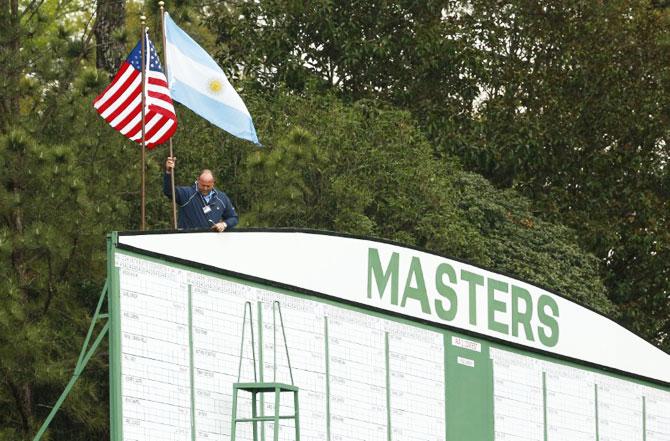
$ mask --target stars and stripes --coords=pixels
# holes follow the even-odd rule
[[[94,101],[94,107],[101,116],[116,130],[128,138],[138,143],[142,143],[142,115],[141,40],[127,58],[110,84]],[[145,118],[145,136],[147,148],[151,148],[168,140],[174,133],[177,127],[177,120],[166,77],[163,71],[155,47],[146,35],[146,95]]]

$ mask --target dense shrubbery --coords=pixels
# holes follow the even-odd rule
[[[230,71],[253,116],[264,149],[231,137],[179,106],[180,127],[174,139],[178,159],[177,182],[189,183],[203,166],[215,169],[221,185],[238,205],[243,226],[319,228],[390,239],[460,258],[540,284],[615,317],[648,339],[669,348],[669,182],[667,134],[668,68],[660,55],[667,47],[667,12],[643,2],[570,2],[561,6],[512,2],[490,10],[491,2],[369,2],[315,2],[308,8],[298,2],[232,1],[210,6],[205,16],[195,3],[180,3],[174,14],[192,34],[199,37]],[[2,5],[0,13],[0,168],[0,269],[0,374],[0,440],[31,439],[72,373],[89,319],[105,277],[105,233],[137,228],[139,224],[139,149],[111,130],[94,112],[90,103],[110,78],[96,68],[87,14],[74,14],[80,3],[48,1]],[[50,439],[100,439],[107,436],[106,350],[99,350],[49,431]],[[160,189],[165,146],[149,152],[147,208],[150,229],[170,227],[170,208]],[[130,32],[117,28],[112,37],[131,48]],[[128,29],[137,28],[136,4],[129,4]]]

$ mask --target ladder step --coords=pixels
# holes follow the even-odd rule
[[[297,392],[299,387],[283,383],[271,382],[254,382],[252,383],[233,383],[234,388],[242,390],[253,393],[263,393],[276,392],[278,388],[280,392]]]
[[[264,417],[248,418],[239,418],[234,421],[238,422],[255,422],[274,421],[275,418],[272,416],[262,416]],[[297,417],[294,415],[285,415],[283,416],[279,416],[278,419],[294,419]]]
[[[274,439],[279,440],[280,429],[286,429],[295,430],[295,441],[300,441],[300,429],[298,396],[299,388],[294,383],[286,336],[280,302],[275,300],[272,304],[273,337],[276,342],[276,326],[275,311],[278,311],[280,323],[290,378],[290,384],[276,382],[277,361],[276,356],[276,343],[274,353],[274,373],[272,382],[258,382],[257,374],[252,316],[252,308],[250,300],[245,302],[242,324],[242,335],[240,347],[237,382],[233,384],[233,395],[231,431],[230,441],[237,441],[236,434],[237,423],[253,423],[253,440],[258,441],[258,422],[261,422],[262,429],[264,429],[264,423],[274,422]],[[244,350],[247,314],[251,333],[251,354],[253,359],[254,377],[254,382],[240,383]],[[238,402],[238,394],[241,390],[251,394],[252,417],[238,418],[237,410]],[[258,415],[257,400],[259,393],[262,401],[264,394],[274,392],[274,400],[275,404],[272,416],[263,414],[261,405],[261,416]],[[290,408],[282,409],[280,405],[282,393],[292,393],[293,415],[279,415],[281,410],[290,410]],[[278,420],[294,420],[293,427],[282,426]],[[259,316],[263,310],[259,301]],[[262,360],[262,347],[260,349]],[[263,365],[259,361],[259,366]]]

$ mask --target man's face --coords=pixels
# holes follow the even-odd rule
[[[214,178],[210,175],[204,174],[199,176],[198,181],[198,191],[204,196],[208,195],[213,188],[215,183]]]

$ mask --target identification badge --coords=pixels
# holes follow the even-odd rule
[[[203,208],[203,212],[206,214],[210,212],[211,210],[210,206],[206,205]]]

